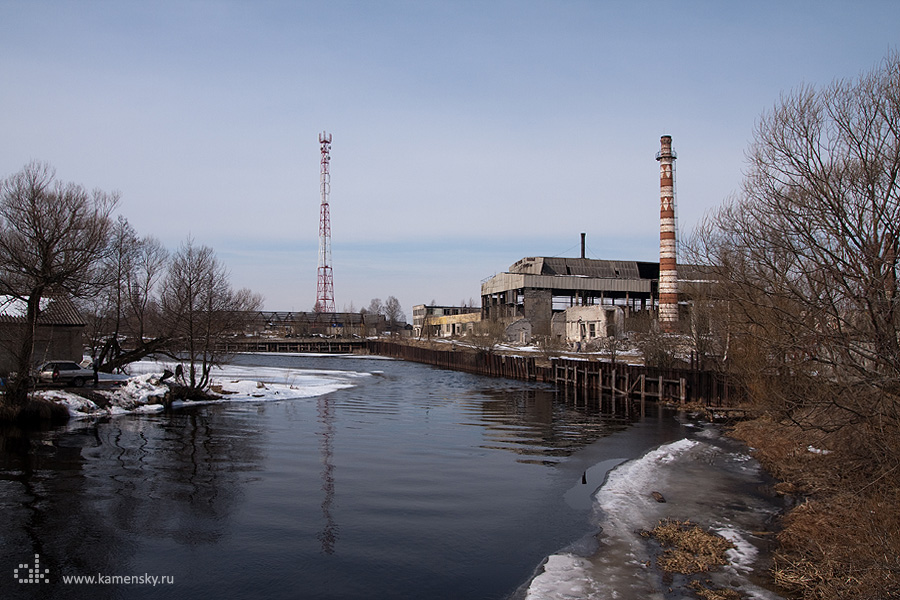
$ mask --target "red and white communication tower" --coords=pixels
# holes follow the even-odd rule
[[[332,136],[324,132],[318,135],[321,151],[321,171],[320,178],[321,200],[319,231],[318,277],[316,311],[335,313],[332,269],[331,262],[331,232],[329,202],[330,186],[330,176],[329,167]]]

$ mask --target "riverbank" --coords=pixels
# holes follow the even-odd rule
[[[835,425],[828,413],[810,415],[797,408],[802,413],[796,418],[783,407],[773,406],[779,415],[775,418],[758,406],[745,405],[740,412],[762,417],[740,422],[733,435],[749,444],[767,471],[782,481],[775,488],[792,507],[786,513],[771,569],[776,581],[789,593],[805,600],[862,600],[900,598],[900,478],[900,467],[885,458],[894,454],[899,434],[891,428],[896,418],[844,420]],[[877,443],[860,443],[864,440],[894,440],[891,447],[877,448]],[[886,415],[892,414],[891,398],[884,398]],[[882,456],[872,456],[873,447]]]
[[[671,599],[699,597],[705,600],[751,599],[776,600],[782,597],[774,589],[774,579],[768,574],[773,540],[782,506],[772,489],[772,482],[742,444],[722,435],[720,426],[689,422],[689,436],[654,449],[611,470],[594,496],[595,506],[592,521],[597,531],[549,558],[539,567],[537,575],[517,596],[526,600],[559,600],[567,598]],[[716,559],[705,565],[688,550],[704,550],[717,545],[720,551]],[[682,532],[674,538],[663,538],[659,524],[671,529],[674,522]],[[676,541],[684,541],[675,559]]]
[[[857,443],[854,438],[865,433],[851,424],[836,430],[802,428],[789,420],[777,421],[769,417],[737,424],[732,434],[754,448],[754,455],[780,482],[775,489],[786,497],[795,499],[796,506],[785,515],[782,528],[777,537],[779,546],[774,556],[773,572],[777,582],[799,598],[822,600],[864,600],[900,598],[900,486],[897,466],[883,472],[873,472],[873,462],[851,452]]]

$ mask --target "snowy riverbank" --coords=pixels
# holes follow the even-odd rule
[[[356,380],[371,374],[354,372],[277,368],[263,368],[227,365],[213,370],[211,384],[219,398],[212,400],[181,400],[171,403],[173,408],[225,402],[260,402],[311,398],[356,385]],[[150,413],[163,411],[168,387],[161,379],[164,370],[174,371],[175,363],[152,361],[143,361],[129,366],[132,375],[124,385],[116,388],[92,390],[85,396],[65,390],[42,390],[35,395],[65,405],[73,419],[134,413]]]
[[[729,564],[699,577],[709,588],[737,590],[744,599],[775,600],[781,597],[761,585],[767,578],[767,545],[779,507],[776,501],[762,489],[765,477],[759,466],[739,444],[721,436],[716,426],[698,427],[696,435],[664,445],[613,469],[594,495],[594,514],[591,524],[597,528],[596,532],[548,558],[522,595],[529,600],[597,599],[614,598],[626,600],[697,597],[686,588],[690,580],[687,576],[666,576],[655,566],[658,545],[640,533],[654,527],[663,519],[688,520],[729,540],[734,545],[727,553]],[[658,491],[666,501],[660,503],[650,494]]]

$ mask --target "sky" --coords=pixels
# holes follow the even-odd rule
[[[580,256],[580,233],[585,232],[588,258],[659,261],[659,137],[673,136],[679,227],[684,236],[708,212],[739,190],[755,122],[783,96],[801,85],[821,86],[871,70],[900,45],[900,7],[895,0],[737,2],[556,0],[189,1],[0,0],[0,178],[14,174],[34,159],[52,164],[60,180],[122,194],[117,209],[141,235],[153,235],[174,251],[189,238],[212,248],[229,270],[231,285],[263,294],[265,310],[309,311],[316,301],[321,131],[332,134],[330,213],[336,310],[360,310],[374,298],[396,297],[410,320],[414,304],[479,302],[481,282],[527,256]]]

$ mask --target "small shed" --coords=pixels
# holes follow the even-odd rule
[[[615,337],[620,338],[624,336],[624,312],[621,307],[611,305],[574,306],[565,310],[565,338],[567,343],[576,344],[585,344],[601,338]]]
[[[508,342],[524,344],[530,342],[532,338],[532,323],[528,320],[523,318],[515,321],[506,327],[505,332],[506,339]]]
[[[80,362],[83,356],[83,334],[86,323],[70,299],[62,296],[52,296],[41,300],[41,309],[35,333],[33,360],[35,365],[51,360],[69,360]],[[18,355],[23,338],[25,325],[26,303],[18,297],[0,295],[0,373],[7,373],[18,368]]]

